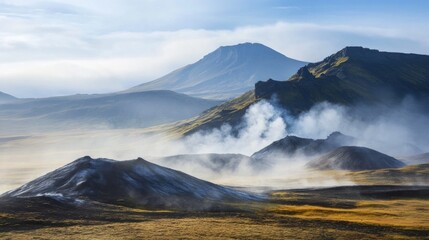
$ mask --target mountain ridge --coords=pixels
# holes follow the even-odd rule
[[[222,46],[202,58],[196,62],[178,69],[164,76],[147,83],[143,83],[126,91],[140,91],[164,89],[175,91],[193,96],[202,97],[212,99],[226,99],[238,96],[243,93],[251,89],[257,81],[264,80],[270,78],[287,78],[306,63],[289,58],[278,52],[264,45],[257,43],[243,43],[238,45],[226,46]]]
[[[289,135],[279,140],[274,142],[260,150],[251,155],[252,158],[264,161],[267,161],[279,159],[281,160],[286,157],[293,157],[294,155],[301,154],[306,157],[314,156],[319,154],[323,154],[329,151],[331,151],[339,147],[351,144],[356,141],[353,137],[345,135],[339,132],[333,132],[328,136],[324,139],[315,139],[303,138],[292,135]]]
[[[145,127],[172,122],[185,119],[196,116],[205,110],[214,106],[220,103],[219,101],[208,100],[193,97],[167,90],[115,94],[83,95],[77,95],[37,99],[22,99],[9,103],[2,104],[0,110],[0,129],[2,132],[15,131],[43,131],[74,128],[116,128]]]
[[[347,47],[319,62],[309,64],[300,69],[286,81],[267,80],[257,82],[254,89],[230,101],[211,109],[201,116],[177,127],[176,131],[188,134],[200,130],[220,127],[224,123],[234,124],[238,123],[250,105],[264,99],[269,101],[275,96],[277,105],[287,110],[291,115],[295,116],[307,111],[320,102],[328,102],[345,106],[368,106],[384,108],[389,108],[398,104],[406,97],[411,97],[424,106],[429,106],[429,56],[425,55],[382,52],[361,47]],[[372,56],[369,61],[366,56]]]
[[[0,103],[6,103],[19,99],[9,94],[5,93],[1,91],[0,92]]]
[[[382,153],[369,148],[364,147],[350,146],[344,146],[336,149],[324,155],[319,158],[313,160],[306,164],[307,167],[322,170],[330,170],[335,169],[356,171],[369,170],[383,169],[390,168],[400,168],[405,166],[404,163],[392,157]]]

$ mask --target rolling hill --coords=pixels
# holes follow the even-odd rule
[[[291,157],[295,155],[314,156],[314,155],[323,154],[330,151],[342,146],[349,145],[354,142],[355,139],[352,137],[344,135],[339,132],[334,132],[325,139],[315,139],[302,138],[295,136],[288,136],[284,138],[274,142],[266,147],[254,153],[251,157],[258,160],[262,160],[266,161],[275,160],[279,159],[280,160],[286,157]]]
[[[347,47],[320,62],[308,64],[286,81],[278,81],[272,80],[256,82],[254,89],[237,98],[211,109],[201,116],[176,127],[176,132],[187,134],[200,130],[218,127],[225,123],[237,124],[250,105],[263,99],[270,100],[275,95],[278,105],[286,109],[293,115],[297,115],[308,110],[317,103],[328,102],[349,106],[363,105],[378,106],[391,106],[401,101],[406,97],[411,97],[417,99],[419,103],[425,106],[429,106],[429,56],[423,55],[385,52],[359,47]]]
[[[58,200],[81,202],[88,200],[99,202],[143,208],[158,209],[203,210],[209,210],[221,205],[225,202],[255,200],[259,198],[252,194],[221,186],[199,179],[178,171],[160,166],[141,159],[126,161],[116,161],[108,159],[93,159],[87,156],[77,160],[30,182],[15,190],[6,193],[0,196],[4,198],[29,197],[48,197]]]
[[[146,127],[186,119],[197,115],[205,110],[218,104],[218,101],[200,99],[177,93],[163,90],[164,91],[151,91],[135,93],[91,95],[80,95],[35,99],[23,99],[6,104],[0,105],[0,132],[4,133],[11,132],[15,133],[20,132],[28,133],[34,131],[62,130],[67,129],[84,129],[127,128]]]
[[[355,171],[368,170],[382,169],[389,168],[399,168],[405,166],[404,163],[394,158],[374,150],[367,148],[363,147],[349,146],[343,146],[345,147],[340,147],[330,152],[325,155],[313,160],[306,164],[307,167],[322,170],[328,170],[332,169],[347,170]]]
[[[193,96],[214,99],[227,99],[236,97],[252,89],[257,81],[265,80],[270,78],[281,79],[286,79],[296,72],[299,68],[305,65],[306,63],[289,58],[274,50],[261,44],[255,43],[244,43],[239,45],[221,47],[205,56],[197,62],[176,70],[160,78],[150,82],[139,85],[128,90],[132,92],[138,91],[159,90],[171,90]]]

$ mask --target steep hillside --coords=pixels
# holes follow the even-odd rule
[[[271,80],[266,82],[258,82],[255,87],[255,93],[258,98],[270,99],[275,94],[282,105],[290,111],[296,114],[309,109],[316,103],[325,101],[347,105],[354,105],[359,103],[374,104],[389,104],[402,99],[406,96],[412,96],[418,98],[427,97],[429,93],[429,56],[412,54],[382,52],[360,47],[346,47],[346,48],[320,62],[308,65],[302,68],[286,82],[280,82]]]
[[[212,99],[227,99],[236,97],[252,89],[257,81],[265,80],[270,78],[279,79],[287,79],[306,63],[291,59],[272,49],[257,43],[244,43],[239,45],[221,47],[194,63],[174,71],[156,80],[133,87],[128,91],[167,90],[171,90],[193,96]]]
[[[171,131],[178,135],[184,135],[193,133],[200,130],[206,130],[221,126],[222,124],[227,123],[234,125],[238,124],[249,106],[257,101],[253,91],[250,91],[230,101],[219,105],[208,110],[203,113],[197,117],[178,123],[173,127]]]
[[[323,170],[334,169],[357,171],[365,170],[369,170],[391,168],[399,168],[405,166],[404,163],[394,158],[384,154],[368,148],[362,147],[348,146],[344,146],[336,149],[319,158],[313,160],[309,162],[306,166],[312,168]]]
[[[36,179],[15,190],[6,193],[1,197],[36,197],[45,196],[60,200],[74,200],[78,202],[87,200],[136,207],[162,209],[199,210],[206,210],[220,205],[224,202],[254,200],[258,198],[250,194],[204,181],[183,173],[148,162],[140,158],[135,160],[125,161],[116,161],[108,159],[93,159],[89,157],[83,157],[65,166]]]

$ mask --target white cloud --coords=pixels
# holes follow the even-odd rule
[[[230,45],[242,42],[260,42],[290,57],[307,61],[318,61],[348,45],[359,45],[391,51],[429,53],[429,33],[415,28],[376,27],[372,26],[319,24],[309,23],[294,23],[282,21],[269,24],[255,25],[244,25],[240,27],[220,29],[202,29],[186,22],[199,20],[204,14],[220,12],[222,6],[211,4],[200,4],[191,1],[199,11],[189,12],[188,6],[172,1],[167,2],[172,6],[160,6],[150,1],[131,1],[127,4],[116,1],[106,1],[101,4],[97,1],[87,1],[73,0],[66,4],[62,1],[56,0],[48,3],[43,1],[0,1],[0,78],[0,90],[22,97],[44,96],[66,94],[104,92],[120,90],[154,79],[182,66],[193,62],[222,45]],[[172,26],[177,19],[179,29],[159,31],[152,31],[153,27]],[[162,16],[169,13],[172,18],[165,19],[157,16],[159,6],[164,8]],[[181,29],[182,25],[194,26],[194,29]],[[171,11],[177,6],[177,14]]]

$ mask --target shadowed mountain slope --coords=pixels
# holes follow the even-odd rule
[[[399,168],[405,166],[404,163],[394,158],[374,150],[367,148],[363,147],[349,146],[344,146],[336,149],[319,158],[313,160],[309,162],[306,166],[312,168],[323,170],[334,169],[349,170],[353,171],[368,170],[382,169],[389,168]]]
[[[284,138],[274,142],[266,147],[254,153],[251,157],[255,159],[262,160],[272,160],[281,159],[285,157],[292,156],[297,154],[301,154],[307,156],[312,156],[325,153],[333,150],[341,146],[349,145],[356,140],[352,137],[344,135],[339,132],[334,132],[325,139],[315,139],[302,138],[295,136],[288,136]]]
[[[390,104],[407,96],[412,96],[418,98],[426,97],[429,93],[429,56],[422,55],[384,52],[360,47],[346,47],[346,48],[318,63],[310,64],[302,68],[286,82],[270,81],[257,83],[255,89],[256,97],[268,99],[277,94],[280,103],[292,113],[298,113],[308,110],[316,103],[326,101],[346,105],[354,105],[359,103],[374,104]]]

